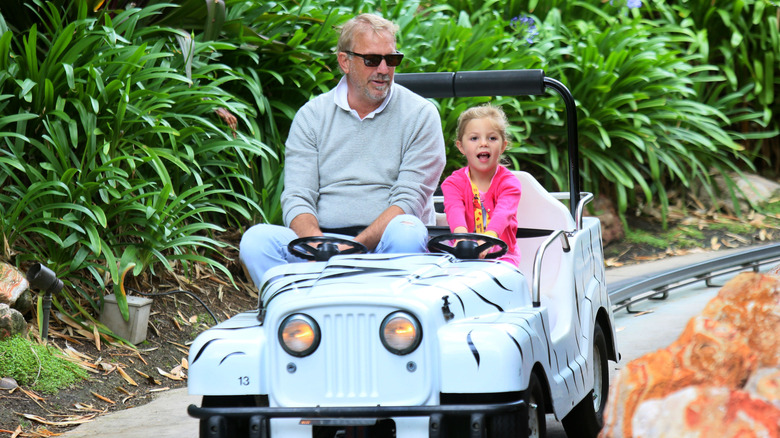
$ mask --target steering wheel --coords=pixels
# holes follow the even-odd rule
[[[288,244],[288,251],[295,256],[308,260],[319,261],[326,261],[335,255],[358,254],[367,253],[368,251],[364,245],[355,241],[329,236],[312,236],[295,239]],[[339,245],[347,246],[343,249],[339,249]],[[318,246],[311,245],[319,242]]]
[[[497,250],[487,253],[484,258],[487,259],[494,259],[506,254],[508,247],[506,243],[500,239],[487,235],[472,233],[450,233],[437,236],[429,240],[428,245],[429,252],[442,252],[451,254],[460,259],[478,259],[481,253],[496,246],[500,247]],[[447,241],[458,241],[454,246],[444,243]],[[480,245],[480,241],[485,242]]]

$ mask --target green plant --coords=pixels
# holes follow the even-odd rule
[[[632,229],[626,229],[626,241],[633,243],[652,246],[661,249],[668,248],[669,244],[666,238],[653,235],[647,231]]]
[[[776,115],[780,108],[775,97],[775,91],[780,81],[780,5],[771,0],[742,0],[737,2],[722,0],[686,0],[675,2],[657,0],[648,3],[648,9],[667,21],[689,29],[696,41],[686,42],[684,49],[698,51],[703,55],[704,61],[718,66],[725,79],[724,84],[710,84],[697,90],[716,99],[735,94],[739,96],[739,101],[731,105],[759,116],[752,118],[753,124],[743,121],[735,122],[733,128],[746,134],[760,126],[768,135],[761,138],[777,136],[778,125]],[[750,142],[751,147],[746,151],[752,160],[765,167],[779,169],[776,163],[780,157],[776,141],[758,141]]]
[[[7,377],[13,377],[21,386],[28,386],[33,389],[48,393],[56,393],[59,389],[66,388],[87,377],[86,371],[70,360],[55,348],[50,346],[35,343],[19,335],[0,341],[0,375]]]
[[[216,231],[258,222],[280,223],[285,137],[297,109],[313,96],[333,87],[339,78],[334,51],[338,26],[358,12],[378,12],[400,24],[399,47],[407,56],[398,72],[538,68],[570,87],[578,103],[584,189],[616,198],[621,214],[641,202],[659,206],[666,215],[669,189],[682,191],[696,184],[711,188],[710,174],[750,169],[764,139],[775,135],[771,84],[779,79],[766,53],[777,49],[776,15],[766,1],[724,2],[683,1],[689,8],[657,0],[636,9],[621,1],[452,0],[442,3],[413,0],[282,1],[226,0],[224,17],[217,0],[137,1],[109,0],[96,9],[99,0],[11,0],[0,6],[0,229],[4,257],[21,265],[34,260],[50,265],[68,286],[54,303],[61,312],[93,320],[97,297],[107,287],[119,292],[124,272],[160,274],[163,270],[189,270],[196,265],[224,271]],[[567,173],[560,99],[551,93],[543,96],[437,100],[448,149],[448,171],[464,164],[452,141],[457,117],[464,108],[490,100],[505,107],[510,118],[513,141],[507,155],[513,167],[532,170],[549,187],[564,187]],[[226,122],[226,112],[237,117],[237,130]],[[748,46],[734,45],[734,30]],[[730,53],[732,63],[717,64]]]
[[[685,29],[642,18],[636,11],[631,15],[610,15],[604,12],[598,21],[577,21],[565,24],[556,11],[550,11],[545,22],[545,29],[561,29],[553,43],[570,49],[569,62],[551,66],[547,73],[569,84],[580,108],[579,127],[583,174],[586,189],[598,193],[606,193],[617,199],[621,214],[642,195],[648,203],[659,204],[664,219],[668,210],[668,189],[675,187],[687,188],[696,183],[708,188],[713,186],[710,176],[712,168],[724,173],[752,167],[739,142],[746,137],[729,129],[734,120],[719,108],[698,100],[695,90],[698,83],[718,83],[720,78],[712,73],[717,68],[703,63],[699,53],[684,54],[677,49],[682,42],[693,38]],[[543,138],[554,138],[560,131],[558,124],[549,125],[548,116],[556,113],[538,108],[532,116],[536,127],[528,140],[542,145]],[[550,144],[548,150],[562,150],[563,143]],[[543,157],[548,160],[562,159],[554,153]],[[547,168],[554,169],[562,167],[548,161]]]
[[[296,110],[314,95],[327,90],[336,84],[334,49],[338,35],[333,29],[348,18],[348,10],[334,1],[316,2],[263,2],[255,0],[227,0],[228,11],[221,41],[226,44],[220,46],[222,62],[233,67],[232,73],[241,79],[225,84],[225,90],[244,98],[257,110],[257,117],[247,120],[247,124],[256,137],[269,147],[270,152],[258,160],[241,165],[240,172],[247,177],[240,186],[234,188],[260,206],[252,220],[280,224],[282,215],[280,200],[282,191],[284,142]]]
[[[120,276],[126,266],[135,266],[135,273],[201,264],[230,274],[214,255],[223,244],[210,235],[231,220],[248,219],[260,206],[235,188],[251,181],[242,171],[259,157],[273,156],[273,152],[255,136],[232,131],[215,113],[225,108],[249,126],[255,110],[223,90],[224,84],[240,79],[230,67],[217,62],[218,54],[211,43],[194,41],[189,56],[192,63],[191,77],[184,75],[186,59],[176,51],[182,31],[141,23],[157,15],[161,5],[90,17],[80,1],[77,19],[68,23],[54,3],[36,1],[48,33],[39,35],[37,23],[21,36],[8,31],[0,38],[0,51],[9,55],[0,68],[1,105],[0,128],[0,202],[5,206],[0,219],[0,231],[9,254],[18,253],[19,264],[31,259],[47,263],[77,294],[63,290],[64,304],[55,297],[56,307],[92,319],[82,302],[96,309],[94,293],[112,285],[121,299]]]
[[[678,226],[672,229],[671,229],[664,233],[664,238],[675,247],[680,249],[689,248],[698,248],[703,247],[702,241],[705,237],[703,232],[691,226]]]
[[[720,221],[709,225],[709,228],[713,230],[722,230],[736,234],[746,234],[751,232],[755,230],[754,226],[740,222],[726,221]]]

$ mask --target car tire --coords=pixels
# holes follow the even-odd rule
[[[580,437],[585,438],[593,438],[597,436],[603,425],[603,416],[606,405],[609,386],[609,375],[606,338],[600,325],[596,324],[594,331],[593,346],[594,387],[583,400],[581,400],[567,416],[563,418],[562,423],[568,438]]]
[[[492,438],[522,437],[535,438],[544,438],[546,435],[546,425],[545,394],[539,379],[535,373],[531,373],[530,380],[524,398],[528,406],[528,422],[524,425],[518,424],[520,415],[516,414],[510,414],[498,415],[491,418],[490,423],[490,427],[488,436]],[[525,428],[525,433],[521,433],[521,428]]]

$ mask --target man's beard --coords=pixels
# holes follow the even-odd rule
[[[369,83],[374,80],[378,80],[385,81],[386,85],[382,89],[372,88],[368,83],[364,85],[363,90],[365,96],[371,100],[378,101],[384,100],[387,96],[391,85],[390,78],[390,74],[375,74],[368,79]],[[378,96],[374,93],[379,92]]]

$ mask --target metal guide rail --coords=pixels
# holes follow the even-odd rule
[[[624,308],[631,312],[630,306],[646,299],[665,299],[668,295],[669,291],[701,281],[705,281],[708,286],[715,286],[710,283],[711,278],[730,273],[747,270],[758,271],[760,266],[780,262],[780,243],[776,243],[753,248],[713,260],[702,262],[679,268],[647,275],[639,279],[624,280],[607,285],[608,293],[613,304],[613,310],[618,310]]]

